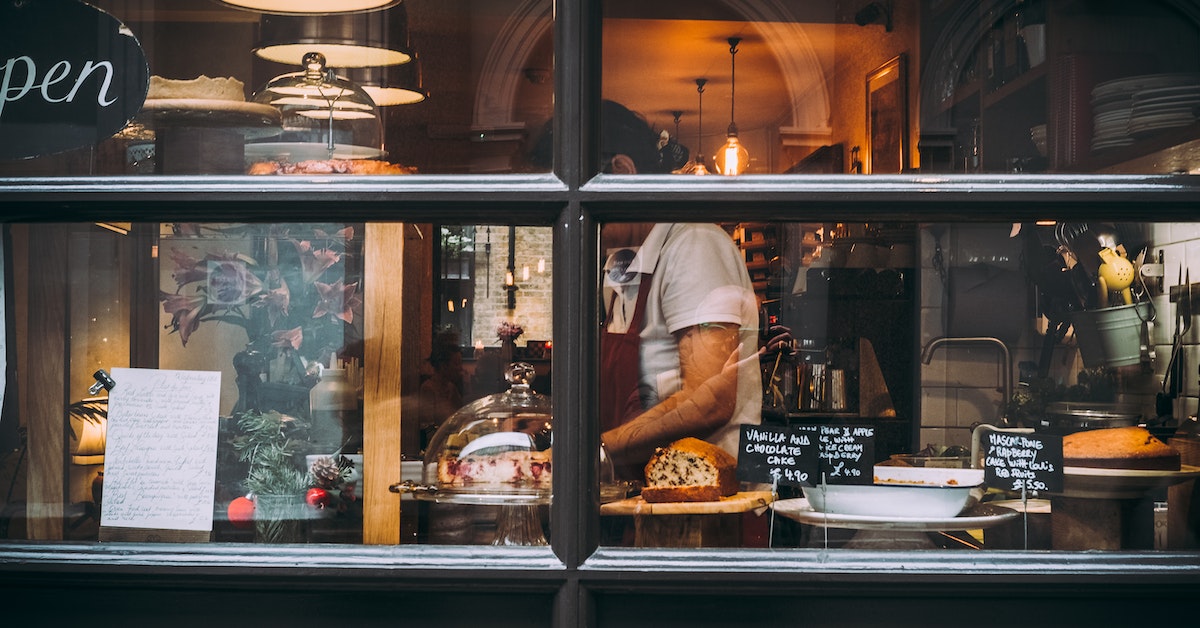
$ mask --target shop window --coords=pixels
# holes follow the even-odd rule
[[[20,373],[10,391],[4,426],[22,432],[5,458],[5,538],[135,541],[490,544],[502,540],[546,544],[542,527],[550,492],[551,385],[550,267],[536,263],[549,255],[549,228],[487,224],[434,229],[428,224],[340,223],[81,223],[13,226],[5,260],[14,280],[10,305]],[[470,280],[454,288],[457,302],[470,302],[465,319],[439,318],[435,310],[451,277]],[[484,464],[489,460],[507,463],[509,478]],[[440,259],[428,234],[442,232]],[[496,234],[495,258],[489,259],[488,233]],[[55,439],[70,441],[69,452],[56,452]],[[476,260],[472,239],[484,233]],[[507,491],[517,493],[514,506],[505,502]]]
[[[1177,377],[1191,323],[1188,243],[1194,232],[1187,224],[1049,220],[1039,223],[612,223],[604,226],[601,289],[605,311],[601,335],[600,430],[618,476],[600,511],[605,544],[645,547],[751,547],[917,549],[1169,550],[1194,546],[1190,489],[1198,471],[1192,443],[1194,397]]]

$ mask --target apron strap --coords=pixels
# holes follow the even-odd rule
[[[638,290],[638,295],[632,319],[625,333],[615,333],[604,330],[601,334],[600,344],[601,352],[600,413],[602,432],[612,429],[629,421],[644,411],[639,392],[641,366],[640,361],[640,334],[644,324],[646,304],[648,300],[651,275],[643,273]],[[608,311],[615,307],[617,295],[614,291]]]

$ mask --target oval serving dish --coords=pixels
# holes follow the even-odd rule
[[[902,518],[930,518],[953,517],[962,512],[971,501],[972,493],[983,481],[983,471],[979,469],[950,469],[911,467],[875,467],[875,485],[829,485],[803,488],[804,494],[813,510],[831,514]]]

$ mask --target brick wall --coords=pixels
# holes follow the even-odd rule
[[[516,228],[515,282],[517,286],[515,309],[507,309],[508,295],[504,288],[508,262],[509,229],[493,227],[491,231],[491,260],[486,260],[483,246],[477,242],[475,265],[478,276],[475,293],[474,338],[485,346],[497,346],[501,343],[494,332],[502,320],[520,324],[526,332],[516,341],[520,347],[528,340],[552,340],[552,260],[552,229],[548,227],[520,227]],[[538,260],[544,260],[544,272],[538,273]],[[477,233],[482,235],[486,228],[479,226]],[[523,275],[527,267],[529,275],[527,280]]]

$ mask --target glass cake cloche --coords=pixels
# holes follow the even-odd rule
[[[487,396],[465,405],[441,425],[429,442],[424,458],[423,483],[437,489],[420,495],[426,499],[464,503],[546,503],[550,499],[552,480],[551,454],[552,434],[552,409],[550,397],[533,392],[531,385],[536,375],[532,365],[521,361],[508,365],[505,375],[511,387],[507,391]]]
[[[326,67],[326,59],[320,52],[309,52],[302,59],[303,70],[277,76],[254,94],[253,102],[278,108],[282,117],[282,131],[279,135],[258,139],[245,145],[247,161],[277,161],[294,163],[307,160],[352,159],[376,159],[383,156],[383,130],[378,108],[370,96],[363,88]]]

